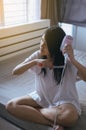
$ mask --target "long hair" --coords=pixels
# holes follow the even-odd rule
[[[64,60],[65,60],[61,50],[60,49],[62,41],[65,35],[66,35],[62,28],[61,28],[57,26],[53,27],[51,27],[46,30],[44,34],[45,34],[45,38],[47,45],[50,55],[50,56],[53,60],[53,65],[56,66],[64,65]],[[59,84],[61,80],[61,77],[63,68],[59,68],[58,70],[58,68],[54,68],[53,70],[54,78],[57,84]],[[42,68],[41,72],[44,72],[44,75],[46,75],[46,68]]]

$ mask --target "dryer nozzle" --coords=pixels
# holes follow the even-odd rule
[[[73,37],[69,35],[66,35],[63,40],[61,46],[60,50],[62,51],[65,46],[65,45],[70,44],[74,43],[73,42]],[[66,63],[68,55],[65,53],[64,55],[65,59],[65,63]]]

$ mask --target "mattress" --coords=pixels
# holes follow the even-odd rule
[[[30,93],[31,92],[35,89],[33,87],[33,83],[34,83],[32,79],[35,77],[32,74],[32,78],[31,80],[31,75],[26,75],[28,74],[26,73],[25,75],[21,76],[21,77],[19,80],[18,77],[16,77],[13,79],[9,80],[10,78],[6,76],[8,75],[9,74],[5,74],[4,78],[5,78],[6,77],[6,80],[4,79],[6,84],[6,85],[8,84],[8,87],[6,86],[4,89],[5,84],[1,84],[0,89],[0,116],[11,123],[22,129],[27,130],[49,130],[52,128],[47,126],[37,124],[30,122],[23,121],[16,118],[11,115],[6,111],[5,106],[6,102],[10,99],[17,96],[21,96],[25,94],[26,94],[26,93],[28,89]],[[84,94],[84,96],[80,101],[81,108],[82,110],[82,114],[78,121],[74,127],[66,128],[64,129],[69,130],[86,130],[86,97]],[[74,54],[76,59],[82,64],[85,66],[86,66],[86,53],[81,51],[75,50],[74,49]],[[13,89],[12,87],[12,84],[15,84],[15,80],[18,80],[19,83],[21,81],[21,78],[24,78],[23,76],[25,76],[25,77],[24,84],[20,84],[20,85],[18,84],[16,85],[19,85],[19,87],[14,85]],[[29,82],[27,78],[29,76],[30,76]],[[29,83],[30,84],[26,84],[27,80]],[[4,92],[2,93],[1,94],[1,89]],[[11,82],[11,85],[9,84],[7,83],[10,82]],[[10,89],[11,91],[11,93],[10,92],[9,94]],[[26,87],[23,86],[26,85]],[[12,93],[13,91],[13,94],[11,94]],[[6,88],[10,88],[8,89]],[[80,89],[79,91],[81,91]],[[11,64],[11,61],[10,62]],[[6,65],[7,67],[7,64]],[[78,87],[78,84],[77,85]],[[83,93],[82,94],[83,96]]]

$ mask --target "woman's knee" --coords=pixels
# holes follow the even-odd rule
[[[25,105],[27,101],[27,97],[25,96],[21,97],[15,98],[7,102],[6,107],[6,109],[10,112],[14,110],[15,108],[16,110],[17,105]]]
[[[77,122],[78,118],[78,114],[76,110],[72,109],[68,109],[64,110],[61,114],[59,114],[57,118],[57,123],[58,121],[61,125],[68,126],[72,126]]]
[[[8,102],[5,107],[6,107],[6,110],[11,113],[15,110],[16,106],[17,105],[15,101],[12,100]]]

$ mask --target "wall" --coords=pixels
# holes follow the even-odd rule
[[[44,32],[50,25],[50,20],[46,19],[48,20],[44,19],[46,20],[40,20],[32,23],[28,23],[23,25],[13,26],[15,27],[9,27],[1,28],[0,31],[0,61],[1,61],[14,56],[19,54],[23,54],[21,53],[32,51],[34,49],[39,48],[39,44],[41,39],[41,37]]]
[[[74,32],[73,30],[74,40],[74,48],[78,49],[79,50],[86,51],[86,27],[74,26]]]

